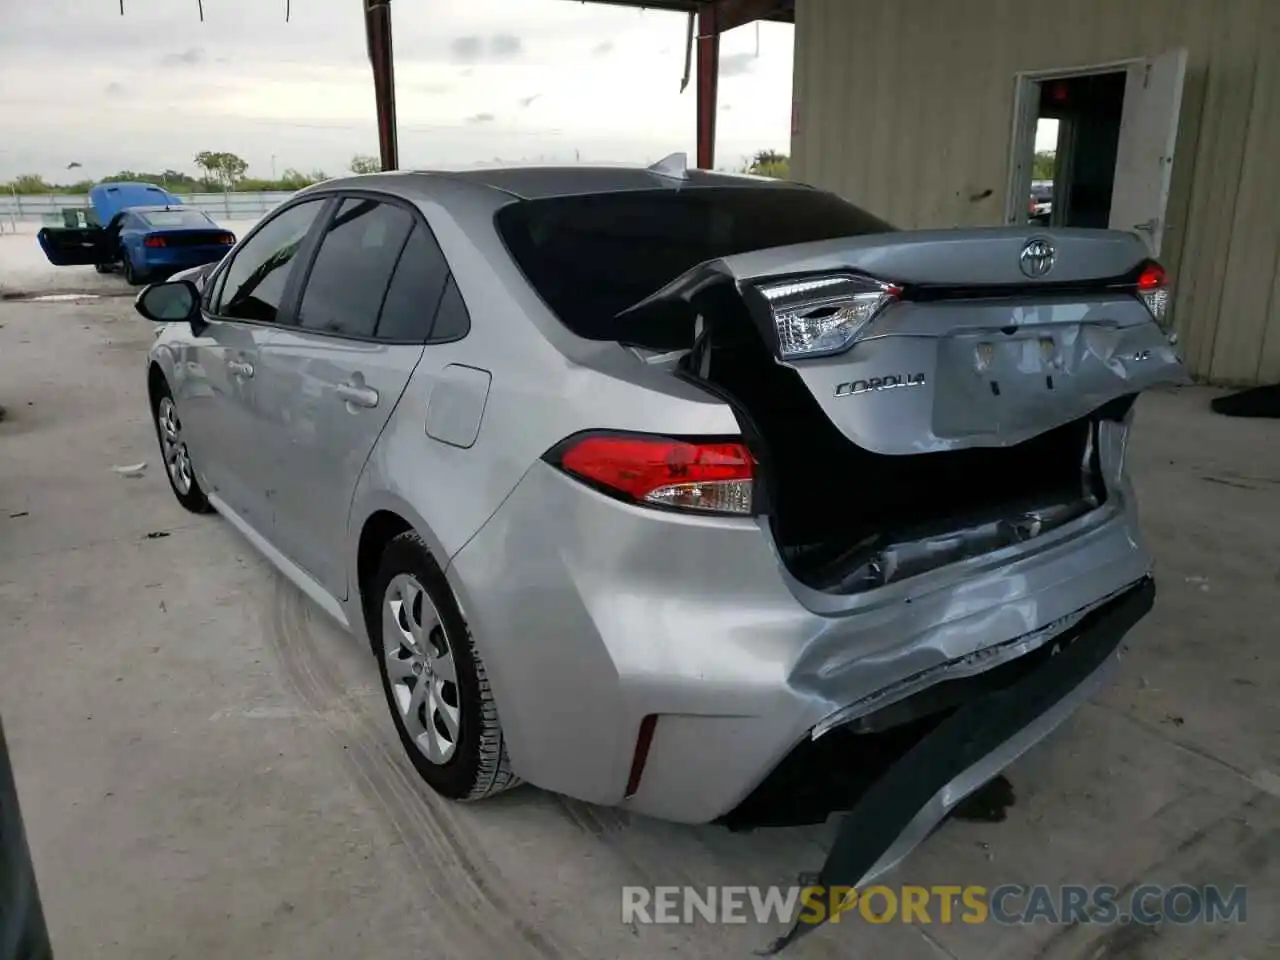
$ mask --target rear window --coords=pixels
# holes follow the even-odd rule
[[[195,210],[169,210],[148,212],[140,215],[149,226],[160,228],[207,228],[213,226],[212,222],[205,214]]]
[[[514,202],[498,211],[496,225],[514,260],[543,300],[575,334],[592,339],[615,339],[613,317],[703,261],[770,247],[892,231],[892,226],[829,193],[795,188],[724,187],[592,194]]]

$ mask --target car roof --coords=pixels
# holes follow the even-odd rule
[[[688,169],[682,177],[639,166],[566,165],[562,166],[511,166],[479,168],[459,171],[398,171],[347,177],[315,185],[322,190],[353,189],[365,186],[410,188],[414,185],[427,186],[431,180],[446,179],[482,187],[522,200],[589,194],[669,189],[675,191],[693,188],[731,187],[765,189],[813,189],[802,184],[770,178]]]
[[[670,189],[675,190],[691,187],[752,187],[761,188],[798,187],[802,185],[767,178],[719,173],[695,169],[687,170],[683,176],[674,176],[643,167],[573,165],[569,166],[543,166],[482,168],[451,173],[453,178],[482,184],[525,199],[533,199],[589,193],[611,193],[638,190]]]

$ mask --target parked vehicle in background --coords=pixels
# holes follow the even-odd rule
[[[44,227],[37,235],[38,241],[48,260],[56,266],[93,265],[102,274],[120,268],[129,284],[140,285],[152,279],[168,277],[179,270],[219,261],[234,244],[236,235],[220,226],[202,211],[183,206],[180,198],[151,183],[101,183],[90,190],[89,199],[93,222],[84,226]]]
[[[1165,272],[1130,233],[1013,228],[903,232],[829,193],[790,183],[689,170],[669,160],[653,169],[573,167],[363,175],[307,188],[262,220],[210,274],[202,291],[184,280],[147,287],[138,312],[164,324],[151,350],[147,390],[172,493],[187,510],[220,513],[323,609],[373,649],[396,731],[422,778],[447,798],[474,801],[523,781],[589,801],[689,823],[722,819],[770,788],[795,791],[833,741],[870,793],[895,778],[868,821],[851,816],[847,829],[874,839],[865,871],[891,867],[962,799],[1053,729],[1104,682],[1124,633],[1151,607],[1154,586],[1123,461],[1136,396],[1148,387],[1187,379],[1167,337]]]
[[[1033,181],[1029,206],[1029,222],[1042,225],[1048,225],[1051,221],[1053,198],[1053,181]]]

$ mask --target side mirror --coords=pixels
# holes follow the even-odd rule
[[[155,322],[166,322],[195,321],[199,316],[200,293],[193,283],[187,280],[176,280],[151,284],[141,291],[135,301],[135,310],[144,317]]]

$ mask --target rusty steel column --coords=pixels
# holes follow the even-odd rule
[[[716,3],[704,3],[698,11],[697,64],[697,142],[696,147],[697,167],[709,170],[714,167],[717,106],[720,34]]]
[[[383,170],[398,170],[398,148],[390,0],[364,0],[368,53],[373,73],[381,165]]]

